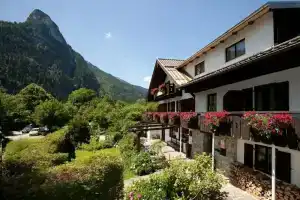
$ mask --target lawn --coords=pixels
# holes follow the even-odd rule
[[[121,156],[120,153],[120,151],[116,148],[108,148],[110,149],[105,149],[96,151],[92,151],[76,150],[76,157],[75,161],[78,162],[85,160],[85,159],[91,157],[89,156],[96,155],[102,153],[109,153],[109,154]],[[124,180],[126,180],[132,178],[136,176],[129,168],[125,166],[124,169]]]

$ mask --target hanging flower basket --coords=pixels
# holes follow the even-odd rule
[[[167,124],[168,122],[168,113],[167,112],[164,112],[160,113],[160,122],[164,124]]]
[[[158,88],[155,88],[151,89],[151,95],[155,96],[158,92]]]
[[[172,125],[180,126],[180,114],[176,112],[171,112],[169,113],[168,114],[169,124]]]
[[[163,93],[165,93],[166,89],[166,85],[163,83],[160,85],[159,86],[158,90]]]
[[[216,134],[228,135],[229,132],[230,134],[230,130],[231,124],[228,122],[227,118],[229,114],[227,111],[223,111],[221,112],[207,112],[205,115],[205,119],[204,123],[209,126],[211,131]]]
[[[196,112],[182,112],[181,114],[180,112],[180,117],[181,125],[187,128],[193,129],[197,129],[199,128],[198,125],[198,116]]]

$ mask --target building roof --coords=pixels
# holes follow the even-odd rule
[[[184,60],[168,59],[162,59],[161,58],[157,59],[157,61],[160,65],[163,70],[174,82],[177,86],[180,86],[187,83],[193,79],[191,78],[185,74],[176,69],[175,67],[179,66],[183,61]]]
[[[181,86],[182,87],[188,86],[192,84],[194,84],[217,75],[223,74],[232,70],[234,70],[244,66],[250,63],[267,57],[296,47],[300,47],[300,36],[298,36],[294,38],[280,44],[274,46],[264,51],[262,51],[252,56],[246,58],[240,61],[223,68],[220,69],[207,74],[193,80]]]
[[[165,67],[176,67],[180,65],[184,62],[184,60],[174,59],[169,59],[161,58],[156,59],[160,62],[160,64],[164,66]]]
[[[253,22],[267,13],[271,10],[278,9],[299,8],[300,8],[300,1],[278,1],[274,2],[270,1],[272,2],[268,2],[249,15],[249,16],[244,19],[217,38],[213,41],[198,51],[179,65],[177,68],[180,68],[185,66],[190,62],[199,57],[204,53],[208,52],[209,51],[219,44],[224,42],[224,40],[225,40],[233,34],[234,34],[243,29],[247,26],[253,24]]]

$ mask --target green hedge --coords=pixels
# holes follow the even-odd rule
[[[110,200],[121,199],[123,192],[123,166],[120,157],[104,153],[102,154],[98,154],[89,158],[89,159],[82,162],[75,162],[56,167],[50,171],[47,179],[42,187],[46,198],[62,200],[67,199],[77,200],[88,199],[101,199]]]

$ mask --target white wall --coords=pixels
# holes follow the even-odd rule
[[[236,83],[223,86],[209,90],[198,93],[195,93],[195,108],[196,112],[207,112],[207,95],[213,93],[217,93],[217,110],[222,112],[223,108],[223,96],[230,90],[239,90],[270,83],[279,82],[289,81],[289,105],[290,111],[299,112],[300,110],[300,80],[299,76],[300,72],[300,67],[290,69],[279,72],[273,73],[267,75],[261,76]]]
[[[216,46],[215,49],[209,51],[207,54],[200,57],[187,65],[184,69],[190,76],[194,77],[195,73],[194,70],[194,66],[204,60],[205,62],[205,73],[195,76],[197,77],[202,76],[208,73],[229,65],[234,63],[261,51],[263,51],[273,46],[274,44],[273,18],[273,13],[269,12],[261,18],[254,22],[254,24],[248,26],[244,29],[238,32],[237,35],[233,35],[226,40],[223,43]],[[245,38],[245,44],[246,52],[244,55],[230,61],[226,63],[225,56],[225,49],[235,43],[243,39]]]
[[[299,188],[300,186],[300,151],[294,150],[288,148],[278,147],[276,145],[276,147],[279,151],[286,152],[291,154],[291,183],[297,185]],[[261,143],[258,143],[253,141],[238,139],[237,146],[237,161],[244,164],[244,143],[253,144],[258,144],[271,147],[272,146]]]

